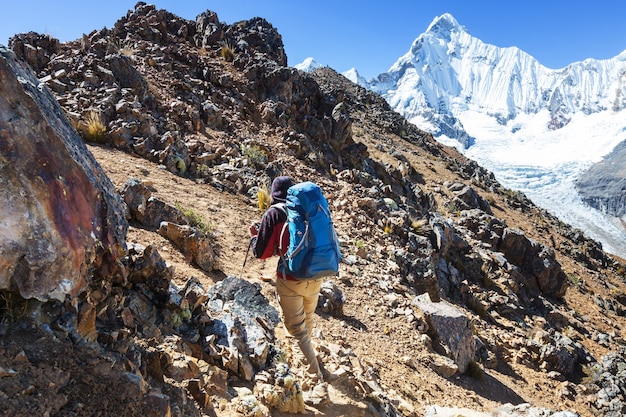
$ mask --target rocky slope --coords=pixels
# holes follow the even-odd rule
[[[7,406],[3,415],[34,413],[53,415],[285,415],[296,412],[324,415],[446,415],[444,407],[458,407],[510,416],[549,415],[621,415],[625,408],[624,342],[626,275],[624,264],[602,252],[601,246],[532,204],[524,195],[502,188],[490,173],[406,122],[380,98],[325,67],[307,74],[288,67],[280,35],[263,18],[226,25],[208,11],[192,22],[140,2],[111,28],[95,31],[67,45],[34,32],[13,37],[9,46],[32,67],[40,81],[52,90],[68,118],[90,143],[88,148],[117,187],[128,208],[129,232],[124,277],[91,275],[89,290],[73,299],[43,303],[25,299],[13,288],[4,288],[1,299],[0,395]],[[278,324],[271,280],[273,263],[250,260],[242,267],[247,245],[247,224],[258,218],[257,191],[279,173],[319,183],[329,198],[345,256],[339,277],[325,284],[315,334],[321,358],[330,373],[330,401],[303,403],[309,389],[295,345]],[[87,343],[79,325],[87,312],[92,312],[95,339]],[[94,133],[93,114],[102,120],[105,133]],[[212,227],[206,229],[196,217],[205,217]]]

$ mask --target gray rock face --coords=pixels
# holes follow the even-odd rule
[[[128,226],[124,216],[124,204],[112,184],[71,126],[57,102],[47,88],[41,86],[30,68],[16,58],[14,53],[0,46],[0,289],[17,290],[23,298],[64,298],[66,294],[75,295],[85,288],[94,270],[99,270],[102,276],[110,276],[124,272],[120,260],[126,253],[125,238]]]
[[[591,206],[611,216],[620,217],[626,215],[626,141],[618,145],[605,159],[593,165],[579,176],[576,182],[576,186],[583,200]]]

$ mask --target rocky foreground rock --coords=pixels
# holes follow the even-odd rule
[[[0,66],[0,182],[0,209],[9,214],[0,221],[0,288],[5,308],[38,299],[31,322],[0,327],[5,342],[23,326],[35,326],[57,338],[102,351],[130,387],[124,402],[108,401],[107,415],[142,415],[148,408],[155,415],[262,415],[303,412],[306,381],[295,372],[296,360],[277,339],[278,313],[256,285],[225,272],[226,277],[210,287],[190,276],[181,287],[172,282],[173,272],[155,246],[126,241],[127,223],[166,238],[203,272],[221,268],[211,233],[198,229],[183,211],[153,195],[153,185],[132,177],[117,191],[76,135],[75,128],[88,140],[88,115],[96,113],[106,128],[100,142],[155,163],[175,175],[249,201],[259,191],[259,183],[283,172],[316,180],[332,193],[332,208],[346,253],[342,280],[324,284],[318,311],[340,320],[343,326],[378,346],[394,327],[403,330],[413,345],[410,354],[388,359],[403,364],[408,379],[411,373],[457,382],[523,366],[551,380],[559,389],[544,396],[581,408],[560,411],[523,403],[521,397],[508,393],[518,404],[501,404],[491,416],[621,416],[626,408],[623,354],[626,346],[620,333],[626,309],[623,265],[603,252],[600,245],[535,207],[524,195],[501,188],[492,174],[435,141],[391,111],[383,99],[355,85],[327,67],[308,75],[289,67],[279,33],[267,22],[259,18],[227,26],[208,10],[192,22],[141,2],[110,29],[97,30],[65,45],[47,36],[31,33],[14,36],[10,46],[23,62],[3,48]],[[393,376],[381,375],[380,366],[359,355],[347,336],[323,342],[319,350],[333,385],[368,403],[368,415],[450,415],[473,411],[426,405]],[[0,397],[16,415],[33,409],[40,413],[98,412],[95,403],[63,393],[76,382],[67,376],[59,385],[34,383],[28,374],[37,363],[37,350],[12,346],[0,348]],[[347,318],[344,304],[353,296],[364,297],[366,316]],[[566,296],[573,294],[593,306],[568,304]],[[593,321],[578,309],[601,312],[602,320]],[[49,401],[29,401],[39,389]],[[419,394],[441,388],[436,383]],[[517,222],[533,226],[521,231]]]
[[[40,83],[30,67],[18,60],[13,52],[0,46],[0,167],[1,171],[0,204],[2,223],[0,230],[0,290],[17,290],[22,297],[29,298],[64,300],[66,296],[76,296],[85,290],[94,273],[110,276],[120,273],[120,261],[126,250],[126,234],[128,226],[121,197],[88,150],[83,141],[69,123],[63,111],[49,89]]]

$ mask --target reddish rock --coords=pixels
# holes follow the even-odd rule
[[[31,69],[12,52],[0,46],[0,289],[16,290],[25,298],[50,299],[76,295],[84,290],[94,273],[106,277],[123,274],[120,260],[126,253],[125,238],[128,226],[124,216],[123,202],[113,185],[70,124],[59,105],[47,88],[40,85]]]

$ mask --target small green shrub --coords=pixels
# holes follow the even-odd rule
[[[182,212],[189,222],[189,225],[196,228],[205,234],[210,234],[212,229],[209,221],[208,221],[201,215],[196,212],[192,209],[183,207],[180,203],[176,202],[176,208]]]
[[[567,273],[567,277],[569,282],[571,286],[576,287],[580,286],[581,282],[580,278],[577,274],[573,273]]]
[[[187,169],[187,165],[182,157],[178,156],[174,156],[174,162],[176,169],[179,174],[183,175],[186,173]]]
[[[264,150],[260,146],[252,144],[253,145],[242,145],[241,149],[242,153],[249,161],[249,162],[255,166],[262,166],[268,164],[268,157]]]
[[[582,369],[584,376],[581,382],[586,385],[589,385],[595,383],[601,379],[601,376],[604,371],[602,365],[596,362],[590,364],[582,365]]]
[[[458,202],[456,201],[451,201],[446,205],[448,210],[452,215],[459,216],[460,214],[461,208]]]
[[[203,177],[207,177],[208,176],[210,172],[210,168],[208,165],[204,164],[200,164],[196,166],[196,174]]]

